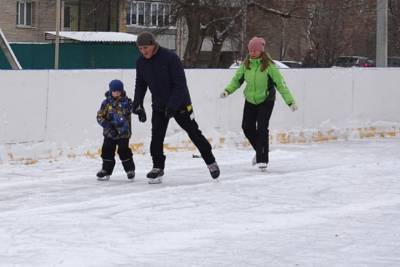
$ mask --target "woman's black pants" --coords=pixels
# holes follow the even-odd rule
[[[268,163],[269,159],[268,152],[269,154],[269,122],[273,109],[275,101],[271,100],[267,100],[260,104],[255,105],[247,101],[245,102],[243,116],[242,124],[242,128],[246,137],[256,152],[256,157],[257,163]]]

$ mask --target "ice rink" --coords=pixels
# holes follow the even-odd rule
[[[0,165],[0,266],[229,266],[349,266],[400,266],[400,138],[350,141],[297,145],[272,145],[267,173],[261,173],[250,165],[254,152],[243,149],[222,149],[214,151],[221,168],[221,178],[213,182],[201,158],[192,158],[192,152],[168,153],[163,185],[148,185],[144,174],[152,168],[150,155],[135,155],[136,177],[132,183],[127,180],[119,162],[110,181],[98,182],[95,176],[101,165],[101,159],[77,158],[52,161],[44,160],[32,165],[6,163]]]

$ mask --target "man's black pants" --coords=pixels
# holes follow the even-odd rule
[[[180,127],[187,132],[191,140],[198,149],[203,159],[207,165],[215,162],[215,159],[212,153],[212,149],[210,144],[200,131],[198,125],[195,120],[191,118],[192,111],[180,110],[174,116],[174,118]],[[165,137],[169,121],[165,114],[165,112],[161,111],[157,111],[153,110],[152,115],[152,138],[150,148],[151,155],[153,160],[153,167],[156,168],[164,169],[165,165],[165,160],[166,158],[164,154],[163,147]]]
[[[112,174],[115,164],[115,155],[116,147],[118,146],[117,152],[119,156],[125,171],[127,172],[135,169],[135,164],[134,164],[132,152],[129,146],[129,138],[124,138],[115,140],[105,137],[103,143],[101,156],[103,160],[103,164],[102,169],[106,171],[110,175]]]
[[[273,109],[275,101],[271,100],[267,100],[262,103],[258,105],[255,105],[246,101],[244,107],[243,117],[242,124],[242,128],[246,137],[256,152],[256,157],[257,163],[268,163],[269,159],[268,152],[269,154],[269,122]]]

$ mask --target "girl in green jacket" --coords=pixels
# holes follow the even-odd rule
[[[221,98],[224,98],[231,94],[239,88],[245,80],[246,86],[244,90],[245,102],[242,123],[242,128],[246,137],[256,152],[256,156],[253,159],[253,165],[257,165],[261,170],[266,170],[269,159],[268,155],[269,151],[269,122],[275,102],[275,87],[279,92],[292,111],[296,111],[297,107],[295,101],[278,69],[265,51],[265,40],[259,37],[255,37],[250,40],[248,46],[249,54],[239,68],[229,84],[221,94]]]

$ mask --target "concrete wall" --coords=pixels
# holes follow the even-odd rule
[[[292,113],[278,94],[270,125],[272,142],[307,142],[339,139],[357,135],[356,137],[399,136],[400,106],[398,102],[400,98],[400,69],[355,69],[285,69],[281,71],[297,101],[300,111]],[[0,78],[2,86],[2,96],[0,100],[0,150],[9,148],[16,143],[37,142],[48,143],[70,147],[89,145],[101,146],[101,130],[96,121],[96,113],[107,89],[109,81],[117,78],[123,80],[129,97],[133,97],[133,92],[135,75],[135,70],[105,70],[63,71],[0,71]],[[186,70],[187,78],[193,102],[196,119],[205,135],[211,137],[214,144],[222,142],[228,133],[235,133],[241,136],[241,120],[244,101],[242,88],[226,99],[220,99],[219,95],[231,79],[236,70]],[[132,143],[141,144],[148,142],[150,131],[150,123],[142,124],[133,116],[133,133]],[[179,128],[173,120],[168,131],[169,136],[179,132]],[[151,112],[149,92],[144,103],[149,117]]]

